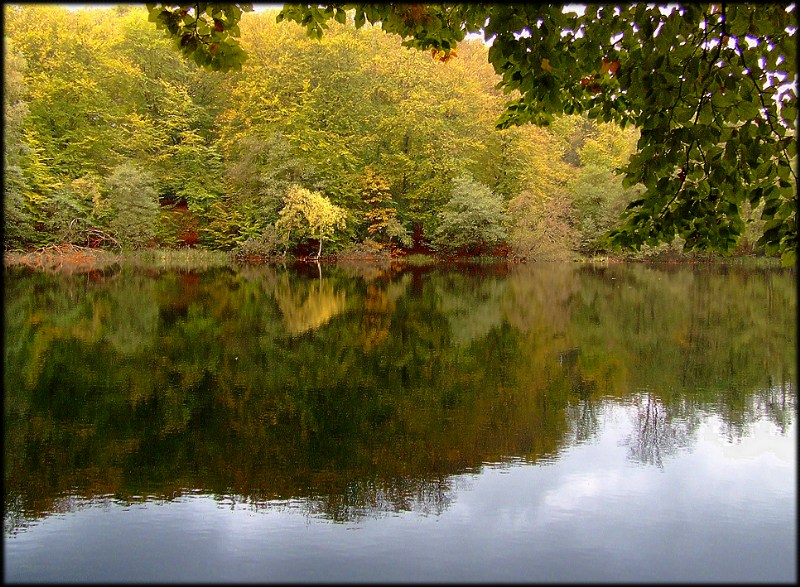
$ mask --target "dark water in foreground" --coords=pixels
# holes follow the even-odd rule
[[[796,279],[794,271],[713,267],[624,265],[600,267],[545,265],[399,270],[344,265],[300,270],[259,267],[193,273],[121,270],[70,277],[6,270],[4,365],[4,565],[6,581],[795,581],[797,572]]]

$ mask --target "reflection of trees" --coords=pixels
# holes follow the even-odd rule
[[[663,467],[663,458],[689,446],[693,434],[699,422],[695,419],[689,420],[675,417],[664,403],[647,392],[634,396],[632,402],[635,407],[633,433],[624,441],[629,449],[629,458],[639,463]]]
[[[4,514],[3,523],[4,537],[13,532],[28,526],[29,522],[26,512],[27,506],[25,499],[20,493],[12,490],[6,490],[4,496]]]
[[[156,342],[155,334],[158,320],[159,308],[155,298],[155,282],[151,279],[142,276],[130,281],[126,287],[109,290],[110,299],[107,303],[105,340],[123,354],[131,355],[143,352]],[[99,308],[100,304],[94,307]]]
[[[283,316],[286,329],[291,335],[298,335],[308,331],[316,329],[330,321],[334,317],[344,311],[346,304],[346,296],[344,290],[336,290],[333,283],[330,279],[325,279],[320,276],[319,280],[297,281],[292,282],[288,273],[283,273],[274,291],[274,295]]]
[[[663,467],[664,457],[674,454],[678,450],[690,447],[706,407],[702,405],[692,406],[684,401],[667,404],[649,392],[635,395],[632,401],[634,407],[634,431],[624,442],[629,448],[629,458],[640,463]],[[759,421],[766,420],[774,423],[784,435],[796,408],[796,396],[791,385],[786,383],[779,387],[756,391],[731,400],[732,403],[745,402],[739,409],[731,409],[733,404],[712,406],[721,418],[724,434],[729,442],[739,442],[749,435],[750,428]],[[732,397],[741,395],[733,392]]]
[[[503,321],[501,302],[507,289],[507,280],[490,277],[479,278],[466,274],[452,272],[439,276],[432,277],[439,299],[438,308],[447,318],[454,343],[461,346],[484,337],[492,328],[499,327]]]
[[[526,334],[538,331],[542,334],[558,338],[562,337],[571,321],[572,299],[583,288],[577,270],[572,264],[562,264],[537,263],[518,267],[508,278],[509,295],[503,299],[503,308],[505,319],[516,329]],[[552,340],[558,345],[561,340]],[[550,344],[550,351],[554,350]]]
[[[428,479],[405,478],[401,477],[385,481],[377,479],[360,479],[352,481],[344,492],[321,495],[311,495],[307,503],[307,510],[309,514],[322,516],[337,521],[348,521],[379,516],[386,513],[394,513],[406,511],[414,511],[426,514],[440,515],[450,504],[451,481],[447,477]]]
[[[749,398],[758,390],[778,384],[790,385],[796,378],[796,295],[792,272],[702,267],[670,267],[659,269],[643,265],[588,267],[581,270],[580,295],[571,306],[572,314],[567,335],[572,344],[580,349],[577,366],[584,379],[595,382],[597,393],[621,398],[638,389],[647,389],[680,417],[704,404],[714,405],[727,421],[733,422],[750,412]]]
[[[592,438],[607,399],[626,401],[632,390],[647,389],[636,411],[637,432],[629,438],[632,458],[658,465],[670,451],[691,441],[692,422],[712,410],[738,435],[763,416],[785,427],[795,415],[793,278],[783,273],[722,275],[683,269],[672,274],[643,266],[582,269],[573,265],[534,265],[487,278],[440,275],[438,270],[350,275],[332,265],[321,279],[271,267],[245,267],[236,272],[223,269],[194,274],[170,272],[149,276],[123,270],[112,282],[19,273],[7,281],[4,426],[6,505],[10,525],[52,510],[59,495],[173,498],[190,487],[260,503],[308,497],[311,509],[337,520],[408,508],[436,513],[447,505],[455,474],[513,457],[532,462],[555,457],[567,446]],[[458,324],[468,319],[460,289],[475,308],[483,304],[487,318],[466,336]],[[316,328],[313,336],[284,336],[289,331]],[[116,338],[129,322],[135,338]]]
[[[587,442],[597,434],[600,426],[599,419],[601,411],[601,403],[590,398],[587,398],[576,402],[572,402],[566,407],[568,419],[571,428],[570,435],[573,441],[569,444],[579,444]]]
[[[377,280],[389,279],[396,272],[397,268],[390,260],[382,260],[368,261],[342,260],[337,262],[336,267],[339,272],[344,276],[362,280],[368,283]]]
[[[724,433],[729,442],[739,442],[749,435],[750,430],[754,424],[764,419],[774,423],[781,433],[785,434],[790,423],[796,411],[796,395],[793,387],[785,379],[781,384],[750,392],[744,392],[737,390],[731,390],[729,394],[730,401],[720,407],[720,414],[724,429]]]
[[[762,391],[758,391],[755,395],[755,413],[759,419],[766,418],[775,423],[782,434],[786,434],[788,426],[791,424],[791,418],[792,414],[796,413],[796,395],[793,388],[784,380],[778,385],[772,386]]]
[[[38,376],[24,384],[22,369],[5,373],[7,387],[15,389],[5,409],[6,447],[10,449],[5,472],[6,486],[22,497],[10,506],[31,513],[52,511],[54,496],[71,492],[88,498],[101,494],[127,499],[140,494],[168,498],[192,487],[258,501],[309,495],[334,518],[390,508],[437,512],[446,506],[448,476],[512,454],[534,461],[541,455],[557,453],[565,427],[561,400],[538,396],[542,383],[529,378],[524,387],[514,383],[517,339],[513,328],[496,328],[465,350],[451,346],[447,319],[438,311],[438,291],[423,278],[417,297],[408,295],[411,274],[391,275],[369,281],[345,280],[333,269],[323,280],[323,291],[342,292],[349,301],[337,320],[309,337],[284,337],[280,299],[317,288],[320,282],[266,269],[236,275],[221,269],[190,277],[172,272],[154,276],[146,291],[134,287],[142,302],[153,304],[155,324],[141,330],[142,344],[125,346],[77,340],[67,328],[51,341]],[[85,290],[76,316],[92,316],[99,306],[109,316],[130,302],[112,289],[142,278],[139,274],[123,275],[113,287]],[[28,315],[40,313],[49,321],[48,306],[21,306],[29,291],[20,281],[10,302],[22,311],[13,328],[23,328]],[[58,298],[61,286],[50,277],[47,282],[26,284]],[[29,347],[17,346],[10,363],[24,368],[31,356]],[[485,369],[487,362],[496,362],[503,377]]]
[[[411,274],[405,274],[395,281],[385,284],[377,280],[367,283],[365,298],[363,302],[363,309],[361,342],[366,353],[376,348],[381,348],[389,335],[397,301],[404,296],[411,279]]]

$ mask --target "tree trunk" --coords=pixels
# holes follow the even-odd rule
[[[319,242],[319,246],[318,251],[317,258],[318,260],[321,256],[322,244],[323,240],[321,235],[320,234]]]

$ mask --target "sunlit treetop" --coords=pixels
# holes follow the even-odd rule
[[[445,61],[457,55],[456,46],[469,34],[481,34],[491,46],[487,56],[501,79],[499,85],[511,98],[496,125],[499,129],[522,123],[549,124],[557,115],[581,113],[603,120],[635,125],[642,132],[637,151],[623,169],[626,185],[642,183],[647,191],[627,208],[624,223],[610,235],[612,244],[633,248],[683,237],[687,249],[731,250],[744,230],[743,206],[760,207],[765,226],[761,241],[768,253],[781,253],[785,263],[794,263],[797,235],[796,210],[796,131],[797,127],[796,12],[795,4],[669,4],[593,5],[574,10],[558,5],[526,4],[286,4],[276,18],[301,24],[312,37],[321,38],[330,20],[362,26],[368,22],[403,37],[403,45],[431,52],[432,58]],[[244,56],[234,37],[238,35],[237,21],[250,5],[200,4],[194,5],[148,5],[150,17],[174,37],[182,51],[203,66],[224,71],[240,68]]]

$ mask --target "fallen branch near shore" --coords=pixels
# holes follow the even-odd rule
[[[104,268],[119,261],[119,255],[100,249],[79,246],[72,244],[64,245],[49,245],[28,253],[6,252],[4,256],[4,266],[22,265],[33,269],[51,272],[81,273]]]

